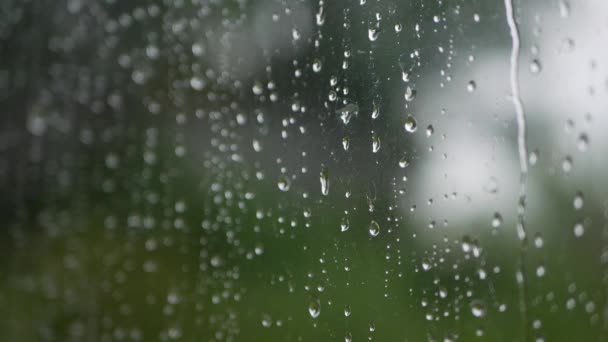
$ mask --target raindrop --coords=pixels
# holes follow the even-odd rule
[[[348,305],[346,305],[344,309],[344,315],[345,317],[349,317],[351,315],[352,311],[350,306]]]
[[[407,86],[404,95],[405,100],[408,102],[410,102],[414,100],[416,96],[416,90],[411,88],[410,86]]]
[[[405,121],[404,127],[406,131],[410,133],[414,133],[417,129],[417,122],[415,118],[411,115],[408,115]]]
[[[372,27],[368,29],[368,39],[373,42],[377,40],[380,33],[380,31],[379,29],[375,27]]]
[[[399,167],[402,168],[407,168],[405,167],[409,166],[409,160],[405,154],[404,154],[402,158],[400,159],[399,163]]]
[[[544,244],[544,241],[541,234],[540,233],[536,233],[534,237],[534,244],[536,248],[542,248]]]
[[[344,137],[342,140],[342,145],[344,150],[347,151],[348,151],[350,144],[350,139],[348,137]]]
[[[584,204],[584,200],[583,193],[579,191],[576,194],[573,201],[573,205],[576,210],[581,210]]]
[[[255,95],[261,95],[263,92],[263,86],[261,82],[257,81],[255,81],[252,87],[252,90]]]
[[[429,271],[432,267],[432,265],[429,259],[428,258],[424,258],[421,263],[422,269],[425,271]]]
[[[574,226],[573,230],[576,237],[580,237],[585,233],[585,229],[583,224],[581,222],[577,222]]]
[[[498,184],[498,180],[494,177],[490,177],[486,182],[483,187],[484,191],[491,194],[495,194],[497,193],[499,188]]]
[[[501,226],[503,220],[501,215],[499,214],[501,213],[495,212],[492,221],[492,226],[493,228],[497,228]]]
[[[320,72],[322,68],[322,63],[319,59],[315,59],[312,66],[313,71],[316,73]]]
[[[471,309],[471,313],[478,318],[482,318],[486,316],[487,310],[484,302],[480,300],[473,300],[470,305]]]
[[[472,92],[476,90],[476,82],[472,80],[468,82],[467,86],[467,90],[468,92]]]
[[[320,314],[321,310],[321,306],[319,301],[317,300],[312,300],[309,305],[308,310],[309,313],[312,318],[317,318]]]
[[[298,29],[297,28],[293,28],[292,31],[292,36],[294,40],[299,40],[301,37],[301,35]]]
[[[534,59],[530,64],[530,70],[533,74],[537,74],[542,70],[542,66],[539,60],[538,59]]]
[[[325,196],[327,196],[329,191],[329,178],[328,169],[326,166],[322,166],[320,173],[320,175],[321,193]]]
[[[431,125],[429,125],[426,130],[426,135],[427,137],[431,137],[433,135],[434,131],[434,127]]]
[[[373,153],[377,153],[380,149],[381,145],[380,139],[376,133],[372,133],[372,151]]]
[[[566,156],[562,162],[562,168],[565,173],[569,173],[571,171],[573,163],[572,159],[570,156]]]
[[[577,146],[579,150],[579,151],[584,152],[588,149],[589,140],[588,136],[584,133],[581,133],[578,138],[577,142]]]
[[[345,232],[349,229],[350,225],[348,218],[345,217],[341,219],[340,228],[341,232]]]
[[[354,116],[358,115],[359,108],[357,104],[352,103],[350,103],[337,110],[337,113],[342,121],[344,125],[348,125],[348,124],[352,118]]]
[[[377,222],[373,220],[372,220],[369,226],[369,235],[373,237],[374,237],[378,236],[380,232],[380,228]]]
[[[288,191],[290,188],[290,180],[285,175],[281,175],[280,177],[279,175],[278,183],[277,183],[279,190],[283,191],[284,192]]]
[[[380,113],[379,107],[374,101],[371,116],[372,119],[374,119],[378,118]]]

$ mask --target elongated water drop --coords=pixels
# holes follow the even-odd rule
[[[328,169],[326,166],[322,166],[321,170],[320,175],[321,193],[325,196],[327,196],[329,192],[329,176]]]
[[[373,133],[372,136],[372,151],[373,153],[377,153],[380,149],[381,145],[381,142],[379,136],[375,133]]]

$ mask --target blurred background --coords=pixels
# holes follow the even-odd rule
[[[7,341],[608,341],[608,47],[608,3],[603,0],[466,1],[328,0],[4,0],[0,5],[0,340]],[[523,104],[527,141],[518,142],[517,99]],[[522,163],[528,170],[521,196]],[[521,46],[514,48],[513,28]]]

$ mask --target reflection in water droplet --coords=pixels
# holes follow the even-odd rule
[[[405,167],[409,166],[409,161],[406,155],[404,153],[404,156],[400,159],[399,164],[400,168],[407,168]]]
[[[281,175],[278,180],[278,182],[277,184],[279,189],[284,192],[288,191],[290,188],[290,180],[285,175]]]
[[[565,157],[562,163],[562,168],[565,173],[569,173],[571,171],[573,163],[572,159],[570,156],[566,156],[568,157]]]
[[[472,92],[476,90],[476,82],[472,80],[468,82],[467,86],[467,90],[468,92]]]
[[[372,151],[373,153],[377,153],[380,150],[381,144],[379,136],[375,133],[372,133]]]
[[[312,66],[313,71],[316,73],[320,72],[322,68],[322,63],[319,59],[315,59]]]
[[[342,145],[344,150],[347,151],[348,151],[350,144],[350,139],[348,137],[344,137],[342,140]]]
[[[431,261],[427,258],[423,258],[421,264],[423,270],[425,271],[429,271],[432,267]]]
[[[344,309],[344,315],[345,317],[349,317],[350,316],[352,311],[351,312],[351,307],[348,305],[346,305]]]
[[[329,178],[328,169],[326,166],[322,166],[320,174],[320,177],[321,191],[324,196],[327,196],[329,191]]]
[[[359,109],[358,105],[357,105],[353,103],[349,103],[336,111],[338,114],[344,125],[348,125],[353,116],[359,115],[358,114]]]
[[[341,232],[344,232],[348,230],[349,228],[349,223],[350,225],[348,218],[344,217],[345,218],[342,218],[340,225]]]
[[[537,74],[542,70],[542,66],[539,60],[538,59],[534,59],[530,64],[530,70],[533,74]]]
[[[377,40],[379,36],[380,32],[380,30],[379,29],[375,27],[372,27],[368,29],[368,39],[373,42]]]
[[[492,220],[492,227],[497,228],[501,226],[502,222],[502,216],[499,214],[501,213],[496,212]]]
[[[577,142],[577,146],[579,150],[579,151],[584,152],[588,149],[589,138],[588,137],[585,133],[581,133],[578,138]]]
[[[309,305],[308,310],[309,313],[312,318],[317,318],[320,314],[321,310],[321,306],[319,301],[317,300],[312,300]]]
[[[583,193],[579,191],[576,194],[573,201],[573,205],[576,210],[581,210],[584,204],[584,200]]]
[[[374,119],[378,118],[380,113],[379,107],[374,101],[371,116],[372,119]]]
[[[415,118],[411,115],[408,115],[405,121],[404,127],[406,131],[410,133],[414,133],[417,129],[417,122]]]
[[[486,316],[487,310],[484,302],[480,300],[473,300],[470,305],[471,309],[471,313],[478,318],[482,318]]]
[[[373,237],[374,237],[378,236],[380,232],[380,228],[377,222],[373,220],[372,220],[369,226],[369,235]]]
[[[404,97],[407,102],[410,102],[414,100],[416,96],[416,90],[413,89],[409,86],[407,86],[404,95]]]
[[[581,222],[577,222],[574,226],[573,230],[576,237],[580,237],[585,233],[585,229],[583,224]]]

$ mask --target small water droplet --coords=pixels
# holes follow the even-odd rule
[[[417,129],[417,122],[415,118],[411,115],[408,115],[405,121],[404,127],[406,131],[410,133],[414,133]]]
[[[530,70],[533,74],[537,74],[542,70],[542,66],[539,60],[537,59],[535,59],[531,61],[530,66]]]
[[[484,302],[480,300],[473,300],[470,305],[471,309],[471,313],[472,313],[474,317],[481,318],[485,317],[487,310]]]
[[[589,140],[588,136],[584,133],[581,133],[578,138],[577,142],[577,146],[579,150],[579,151],[584,152],[588,149]]]
[[[585,233],[585,229],[583,224],[580,222],[578,222],[574,225],[573,230],[574,234],[576,237],[580,237]]]
[[[371,116],[372,119],[374,119],[378,118],[380,113],[379,107],[374,101]]]
[[[319,301],[317,300],[312,300],[309,305],[308,310],[309,313],[312,318],[316,318],[320,315],[321,309],[321,305]]]
[[[565,173],[569,173],[571,171],[573,164],[572,158],[570,156],[566,156],[562,162],[562,169]]]
[[[415,89],[413,89],[409,86],[407,86],[404,95],[404,97],[407,102],[410,102],[414,100],[416,96],[417,93]]]
[[[348,150],[350,146],[350,139],[348,137],[344,137],[342,140],[342,145],[344,150],[347,151],[348,151]]]
[[[350,103],[337,110],[337,112],[344,125],[348,125],[353,116],[359,115],[358,114],[359,109],[358,105],[357,105],[353,103]]]
[[[320,72],[322,68],[322,63],[318,58],[314,60],[312,67],[313,71],[316,73]]]
[[[377,153],[380,149],[381,145],[381,142],[379,137],[376,133],[372,133],[372,151],[373,153]]]
[[[407,168],[405,167],[409,166],[409,160],[405,154],[404,154],[402,158],[400,159],[399,163],[399,167],[402,168]]]
[[[583,193],[579,191],[576,194],[573,201],[573,205],[576,210],[581,210],[584,204],[584,200]]]
[[[467,86],[467,90],[468,92],[472,92],[476,90],[476,86],[477,86],[475,81],[472,80],[468,82]]]
[[[380,232],[380,228],[377,222],[373,220],[372,220],[369,226],[369,235],[373,237],[374,237],[378,236]]]
[[[431,137],[433,135],[434,131],[434,127],[432,125],[428,125],[426,131],[426,135],[427,137]]]
[[[280,177],[279,175],[278,183],[277,183],[279,190],[283,191],[284,192],[288,191],[290,188],[290,180],[285,175],[281,175]]]
[[[341,219],[340,228],[341,232],[345,232],[349,229],[350,225],[349,219],[345,217]]]
[[[329,191],[329,176],[328,169],[326,166],[322,166],[320,173],[320,175],[321,193],[325,196],[327,196]]]
[[[495,228],[499,228],[502,224],[502,220],[503,220],[501,215],[499,214],[501,213],[496,212],[495,214],[494,212],[494,216],[492,220],[492,227]]]
[[[373,42],[377,40],[379,36],[380,32],[380,30],[376,27],[370,27],[368,30],[368,39]]]

